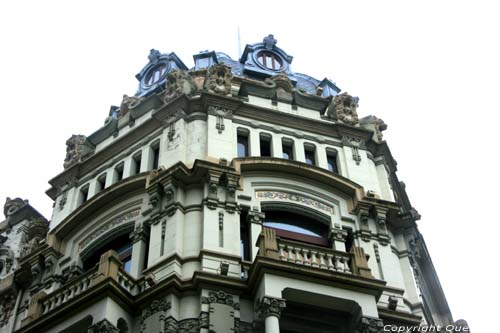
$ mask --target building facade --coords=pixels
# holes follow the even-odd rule
[[[389,326],[450,325],[454,322],[424,242],[415,224],[419,217],[396,174],[396,163],[382,134],[387,125],[375,116],[358,117],[358,99],[340,90],[334,83],[291,71],[292,57],[279,47],[272,34],[259,43],[247,45],[239,61],[219,52],[202,52],[194,56],[195,65],[191,70],[173,53],[150,52],[148,64],[136,75],[140,85],[135,96],[124,96],[120,107],[112,107],[104,126],[89,136],[74,135],[68,140],[64,170],[50,181],[49,196],[55,201],[50,223],[24,199],[8,199],[4,207],[5,221],[0,223],[0,332],[308,332],[384,332]]]

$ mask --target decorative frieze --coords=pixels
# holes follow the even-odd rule
[[[256,198],[261,199],[284,200],[301,203],[329,213],[330,214],[334,213],[333,207],[326,205],[319,201],[303,195],[281,191],[256,191]]]
[[[258,308],[259,315],[263,318],[269,317],[270,316],[274,316],[280,318],[282,311],[286,308],[286,303],[284,299],[265,296],[259,301]]]
[[[90,233],[90,235],[84,238],[78,245],[80,250],[81,250],[91,243],[92,241],[96,239],[103,234],[112,229],[140,215],[140,209],[136,209],[118,217],[114,219],[103,225],[94,231]]]

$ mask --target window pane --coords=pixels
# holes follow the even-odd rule
[[[244,157],[248,156],[248,137],[243,135],[238,135],[237,138],[237,143],[238,157]]]

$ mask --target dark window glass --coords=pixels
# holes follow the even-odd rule
[[[131,265],[132,251],[132,243],[127,234],[121,236],[110,241],[106,244],[97,250],[89,257],[84,261],[84,269],[87,270],[93,268],[97,263],[98,265],[101,255],[110,250],[115,250],[117,253],[121,262],[122,262],[125,271],[130,272]]]
[[[159,146],[153,148],[153,169],[157,169],[159,166]]]
[[[323,246],[329,246],[328,235],[328,226],[325,224],[304,215],[300,215],[295,213],[279,211],[266,211],[265,214],[264,226],[272,228],[276,230],[276,234],[281,237],[291,239]]]
[[[133,157],[134,163],[134,174],[139,174],[141,169],[141,161],[142,157],[140,153]]]
[[[332,154],[328,154],[327,157],[327,163],[328,169],[330,172],[338,174],[338,169],[336,155]]]
[[[315,150],[312,148],[306,148],[305,151],[305,160],[307,164],[314,165],[316,164],[315,157]]]
[[[277,70],[281,69],[282,65],[282,62],[281,58],[277,55],[273,53],[269,52],[260,52],[257,57],[258,62],[265,67],[272,70]]]
[[[237,145],[238,153],[238,157],[247,157],[248,155],[248,136],[243,134],[238,134],[237,139]]]
[[[261,136],[260,139],[260,156],[266,157],[270,157],[271,155],[271,138],[266,136]]]
[[[247,219],[248,211],[244,210],[243,209],[240,215],[240,254],[243,260],[251,260],[250,247],[250,233],[248,224]]]
[[[286,159],[292,160],[294,159],[293,150],[293,143],[285,142],[283,142],[282,146],[283,154],[283,158]]]

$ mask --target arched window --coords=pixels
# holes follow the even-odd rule
[[[160,81],[165,76],[167,69],[167,65],[165,64],[159,64],[149,72],[146,78],[145,82],[146,86],[150,86]]]
[[[283,65],[282,59],[277,55],[271,52],[263,51],[258,54],[257,57],[258,62],[265,67],[272,70],[277,71],[281,69]]]
[[[326,224],[308,216],[292,212],[278,211],[270,210],[272,211],[265,211],[265,217],[263,225],[276,230],[276,235],[280,237],[314,244],[322,246],[329,246],[328,236],[329,228]]]
[[[102,246],[95,251],[88,257],[84,260],[83,265],[84,271],[92,268],[99,262],[101,255],[110,250],[115,250],[117,253],[121,262],[123,263],[124,270],[130,273],[131,266],[132,252],[132,242],[129,237],[128,233],[113,239]]]

